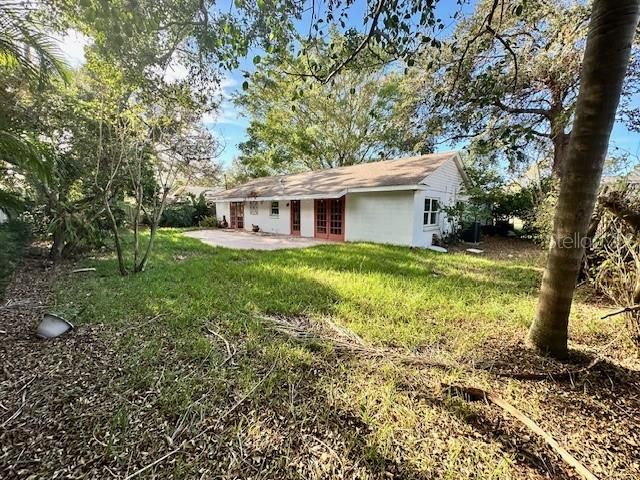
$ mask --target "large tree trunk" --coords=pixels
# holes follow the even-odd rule
[[[554,219],[553,234],[541,288],[536,316],[529,332],[529,341],[535,347],[559,358],[567,354],[568,324],[571,305],[584,248],[584,240],[597,196],[604,162],[627,67],[632,43],[640,12],[640,0],[596,0],[594,4],[582,69],[580,91],[577,102],[575,120],[563,168],[559,197]]]

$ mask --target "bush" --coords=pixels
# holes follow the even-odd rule
[[[3,245],[0,249],[0,299],[3,299],[4,291],[11,279],[14,270],[22,254],[30,236],[30,230],[28,225],[22,222],[13,220],[0,225],[0,245]]]
[[[203,194],[196,198],[194,195],[190,195],[191,200],[191,204],[194,210],[193,213],[192,225],[198,225],[206,217],[210,215],[210,209]]]
[[[206,216],[200,220],[199,225],[200,227],[213,228],[217,228],[219,227],[219,223],[216,217],[208,215],[209,216]]]
[[[162,227],[174,227],[178,228],[185,227],[189,227],[194,225],[194,217],[196,210],[193,205],[187,204],[173,204],[175,205],[170,205],[165,208],[161,216],[159,224]]]

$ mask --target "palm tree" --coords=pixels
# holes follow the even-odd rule
[[[36,18],[37,8],[22,0],[0,0],[0,67],[7,67],[16,66],[22,69],[26,75],[32,78],[37,78],[46,75],[54,74],[68,80],[68,69],[56,44],[50,35],[45,32]]]
[[[37,20],[37,7],[23,0],[0,0],[0,87],[6,91],[7,84],[6,79],[12,75],[20,75],[26,82],[35,80],[43,87],[46,79],[57,76],[67,82],[69,78],[69,71],[57,46],[51,36],[47,34]],[[51,176],[51,163],[47,158],[46,152],[34,133],[25,131],[19,127],[19,122],[15,122],[11,106],[0,106],[0,162],[6,162],[22,172],[27,172],[46,182]],[[0,206],[8,212],[14,212],[20,208],[20,199],[16,195],[6,192],[0,191]]]

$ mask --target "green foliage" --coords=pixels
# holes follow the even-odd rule
[[[0,3],[0,60],[0,70],[9,69],[16,67],[28,78],[44,82],[48,75],[57,75],[65,80],[69,80],[69,69],[62,59],[62,54],[53,40],[47,33],[43,31],[42,26],[34,14],[32,6],[25,2],[9,2]]]
[[[0,248],[0,301],[4,296],[4,292],[8,284],[11,280],[13,272],[20,259],[30,236],[30,229],[25,223],[17,221],[11,221],[0,225],[0,244],[3,248]]]
[[[556,184],[551,189],[537,205],[528,224],[524,224],[526,228],[524,233],[534,240],[535,242],[544,247],[548,247],[550,239],[552,238],[553,220],[557,204],[558,196],[558,189]]]
[[[202,220],[209,215],[210,209],[206,201],[204,194],[200,194],[197,198],[192,193],[190,196],[190,200],[194,211],[192,217],[192,225],[199,225]]]
[[[552,189],[552,180],[546,179],[538,183],[534,182],[524,186],[508,182],[506,178],[496,170],[486,165],[473,165],[465,167],[469,180],[465,185],[464,192],[466,200],[455,205],[442,207],[454,227],[462,228],[469,223],[478,222],[489,222],[491,226],[507,222],[516,217],[524,222],[522,234],[528,237],[534,236],[545,220],[538,217],[539,213],[545,209],[542,205]]]
[[[219,227],[219,223],[217,217],[213,215],[207,215],[201,219],[198,225],[198,226],[208,228],[217,228]]]
[[[549,163],[543,166],[550,171],[561,159],[568,137],[578,91],[580,71],[590,10],[589,2],[574,1],[553,3],[542,0],[533,0],[528,2],[513,1],[501,2],[493,16],[491,31],[487,26],[487,19],[497,4],[486,1],[477,2],[472,16],[458,21],[452,37],[436,48],[425,48],[410,71],[408,81],[418,96],[415,100],[415,110],[418,121],[443,139],[454,143],[465,142],[475,156],[487,156],[512,168],[526,168],[542,152]]]
[[[206,202],[206,197],[202,194],[197,197],[190,193],[188,202],[183,202],[169,205],[163,210],[159,224],[163,227],[174,227],[178,228],[196,226],[216,226],[218,225],[201,225],[206,218],[210,219],[205,223],[211,223],[210,209]]]
[[[176,204],[167,206],[162,213],[159,225],[163,227],[174,227],[178,228],[194,226],[194,217],[196,213],[196,209],[192,204],[186,203]]]
[[[327,85],[308,80],[303,75],[310,74],[309,63],[323,64],[329,61],[329,47],[316,45],[313,51],[309,49],[304,57],[283,56],[261,59],[255,73],[250,76],[245,89],[235,97],[235,102],[250,120],[248,131],[249,139],[240,145],[241,154],[235,167],[237,176],[251,177],[349,165],[391,157],[407,152],[430,149],[429,138],[416,136],[401,107],[402,94],[401,87],[402,76],[395,73],[382,73],[354,66],[345,69]],[[332,37],[331,42],[335,45],[347,42],[343,37]]]

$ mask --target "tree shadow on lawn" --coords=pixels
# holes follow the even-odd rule
[[[494,280],[508,284],[512,282],[519,282],[521,288],[529,284],[533,287],[538,288],[541,275],[539,267],[530,264],[515,261],[495,260],[458,253],[443,254],[421,249],[365,243],[324,245],[302,250],[287,250],[275,253],[280,257],[279,261],[284,265],[304,265],[316,269],[333,271],[338,273],[349,272],[384,274],[414,280],[422,280],[427,275],[454,275],[463,276],[473,272],[490,274]]]

